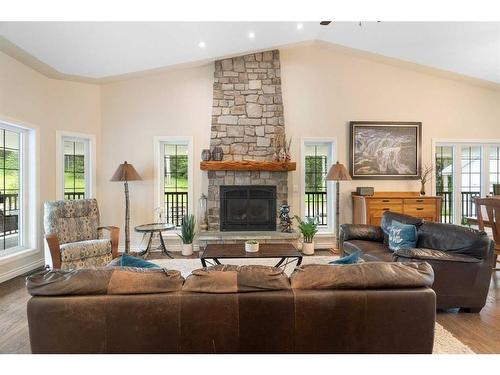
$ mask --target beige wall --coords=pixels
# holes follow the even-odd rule
[[[500,92],[483,88],[459,81],[442,78],[389,64],[340,52],[323,44],[321,45],[281,50],[282,82],[286,129],[287,135],[293,138],[292,153],[294,158],[300,157],[300,137],[336,137],[338,146],[337,152],[338,160],[348,166],[349,138],[349,121],[422,121],[422,141],[423,163],[432,163],[432,138],[471,139],[500,139]],[[377,191],[401,191],[408,190],[419,191],[419,181],[387,181],[357,180],[341,184],[341,222],[348,222],[352,219],[350,193],[357,186],[374,186]],[[291,193],[300,183],[300,173],[294,173],[291,177],[294,181],[289,183]],[[298,209],[298,194],[294,192],[293,209]],[[426,190],[431,190],[430,183]]]
[[[15,273],[36,264],[42,257],[43,248],[42,235],[42,206],[44,201],[55,199],[56,195],[55,188],[56,184],[55,169],[55,151],[56,131],[61,130],[95,134],[99,143],[100,127],[100,86],[49,79],[33,70],[4,54],[0,52],[0,119],[32,125],[39,129],[39,142],[40,146],[39,155],[40,168],[39,187],[39,236],[38,253],[26,258],[19,259],[12,262],[0,258],[0,281],[3,275]]]
[[[105,157],[100,160],[98,170],[98,188],[100,199],[102,223],[124,227],[124,201],[123,184],[109,181],[116,168],[125,160],[132,163],[144,180],[129,183],[130,191],[131,231],[132,245],[141,238],[134,233],[133,226],[152,222],[154,215],[154,159],[153,136],[192,136],[194,143],[194,184],[193,195],[195,208],[201,192],[202,173],[199,169],[201,149],[209,147],[212,100],[213,66],[212,64],[197,68],[177,70],[151,76],[103,85],[101,94],[102,120],[102,150]]]

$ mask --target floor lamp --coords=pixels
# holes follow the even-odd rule
[[[338,162],[332,165],[329,170],[325,180],[330,181],[336,181],[336,206],[335,227],[336,245],[336,249],[339,249],[339,217],[340,209],[339,194],[340,186],[339,182],[342,181],[352,180],[344,165]]]
[[[126,208],[125,217],[125,253],[129,254],[130,248],[130,236],[129,223],[130,219],[129,206],[129,194],[128,181],[143,180],[135,169],[132,164],[128,164],[126,160],[124,163],[120,164],[111,179],[111,181],[117,181],[124,182],[125,196],[125,210]]]

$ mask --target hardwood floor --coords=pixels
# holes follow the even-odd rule
[[[500,353],[500,271],[493,276],[486,305],[480,314],[459,313],[456,309],[445,312],[438,312],[437,321],[461,341],[477,353]],[[19,276],[0,285],[0,353],[30,353],[28,330],[26,312],[26,304],[29,298],[25,285],[24,276]]]

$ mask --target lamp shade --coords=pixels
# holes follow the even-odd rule
[[[337,181],[352,180],[352,179],[348,172],[343,164],[340,164],[337,160],[337,163],[332,165],[330,168],[328,173],[325,179],[331,181]]]
[[[143,180],[135,169],[132,164],[128,164],[126,160],[125,162],[119,165],[119,166],[113,175],[110,181],[128,181]]]

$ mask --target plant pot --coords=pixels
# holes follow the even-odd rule
[[[302,253],[305,255],[313,255],[314,253],[314,241],[310,243],[308,243],[304,242],[302,246]]]
[[[245,251],[251,253],[260,251],[259,250],[259,243],[254,244],[246,243],[245,244]]]
[[[182,247],[182,255],[185,256],[189,256],[193,254],[193,244],[184,244],[183,242]]]

